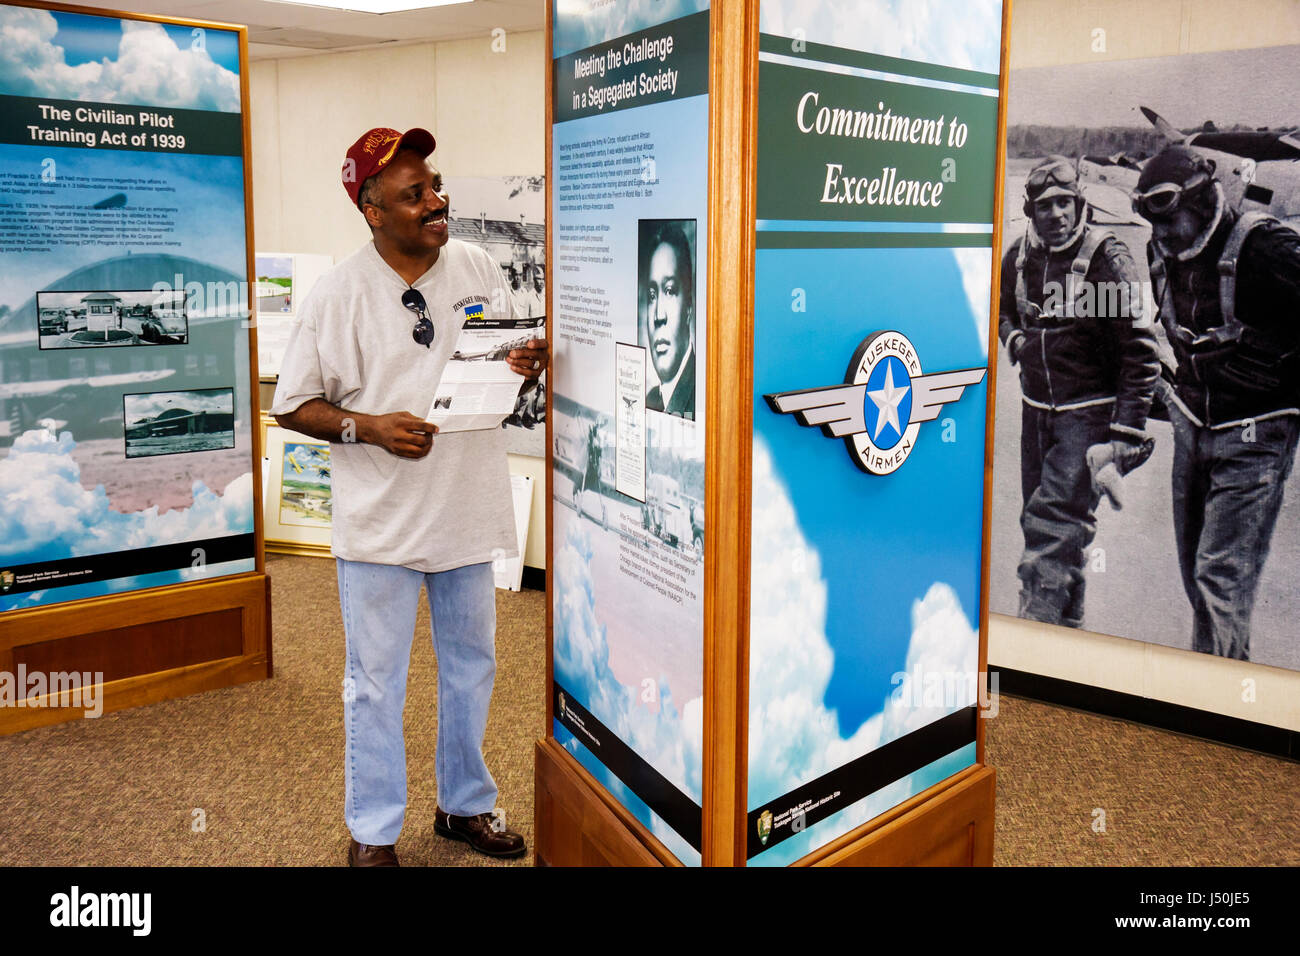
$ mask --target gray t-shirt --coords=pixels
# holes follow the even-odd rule
[[[416,318],[400,301],[408,286],[369,243],[322,276],[302,305],[287,345],[271,414],[287,414],[317,397],[346,410],[374,415],[405,411],[422,418],[428,411],[436,386],[455,345],[469,305],[482,304],[488,315],[510,306],[509,291],[496,264],[484,250],[450,238],[433,267],[416,281],[437,333],[430,349],[412,339]],[[421,460],[403,459],[378,446],[354,442],[332,443],[332,551],[345,560],[409,567],[422,572],[438,572],[518,554],[503,430],[497,428],[435,435],[431,452]]]

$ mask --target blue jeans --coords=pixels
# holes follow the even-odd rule
[[[1084,612],[1086,550],[1093,540],[1097,529],[1095,515],[1099,500],[1085,456],[1089,446],[1108,441],[1113,404],[1103,404],[1062,411],[1040,409],[1025,403],[1022,412],[1021,457],[1023,506],[1021,524],[1025,546],[1017,572],[1022,584],[1019,615],[1028,619],[1076,627],[1081,626]]]
[[[1171,414],[1175,440],[1172,473],[1172,499],[1176,543],[1184,589],[1193,608],[1193,650],[1244,660],[1249,659],[1250,624],[1257,588],[1283,498],[1284,487],[1295,457],[1300,420],[1291,415],[1254,423],[1252,442],[1244,425],[1215,431],[1192,423],[1175,408]]]
[[[354,840],[371,845],[395,845],[402,828],[406,804],[406,767],[403,720],[407,676],[420,588],[426,589],[432,620],[433,642],[438,661],[436,774],[439,808],[452,815],[469,816],[493,810],[498,792],[481,754],[495,672],[495,587],[490,563],[427,574],[400,566],[336,560],[347,650],[344,684],[345,758],[345,819]]]

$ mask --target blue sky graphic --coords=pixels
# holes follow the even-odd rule
[[[30,184],[43,191],[37,197],[0,189],[0,200],[8,202],[38,201],[87,207],[120,191],[126,194],[128,208],[164,207],[176,231],[161,235],[157,247],[133,247],[131,252],[182,250],[186,256],[242,276],[246,269],[243,166],[242,157],[168,154],[46,146],[0,145],[0,168],[13,171],[29,170],[38,178],[46,158],[55,161],[56,181]],[[16,308],[30,299],[36,290],[45,288],[79,267],[123,254],[126,250],[105,245],[60,245],[54,255],[19,251],[0,254],[0,304]],[[122,180],[158,180],[175,192],[143,191]],[[77,179],[110,179],[99,188],[78,188]],[[162,243],[181,242],[180,248]],[[157,278],[171,282],[170,275]]]
[[[591,0],[550,0],[556,4],[556,16],[554,21],[553,56],[558,58],[593,45],[639,31],[708,9],[709,0],[618,0],[612,3],[602,3]]]
[[[19,435],[0,462],[0,562],[7,564],[33,564],[89,555],[106,554],[222,536],[251,533],[254,529],[252,472],[248,472],[214,491],[198,480],[191,481],[192,504],[160,513],[157,506],[130,513],[116,511],[103,484],[88,489],[81,482],[80,466],[72,453],[76,445],[70,432],[64,431],[53,441],[46,432],[35,430]]]
[[[51,10],[59,27],[52,41],[64,49],[66,62],[71,66],[108,59],[113,60],[117,58],[122,35],[121,20]],[[238,35],[235,31],[204,29],[202,36],[207,53],[215,63],[237,74],[239,70]],[[195,40],[192,27],[175,24],[163,24],[163,29],[182,52],[190,50]]]
[[[847,733],[875,714],[892,689],[890,676],[903,669],[912,632],[910,606],[938,580],[951,585],[974,628],[978,623],[986,385],[971,387],[934,422],[922,424],[913,453],[899,470],[887,478],[864,474],[852,462],[843,443],[769,409],[762,394],[841,383],[856,346],[871,332],[893,328],[906,334],[917,348],[924,373],[985,365],[986,360],[952,249],[764,250],[758,250],[756,266],[754,383],[754,427],[770,447],[775,468],[797,508],[797,521],[818,554],[828,591],[826,634],[836,662],[824,705],[839,712],[840,726]],[[807,312],[792,312],[792,289],[805,289]],[[956,442],[943,442],[944,418],[954,420]]]
[[[765,0],[760,6],[760,31],[839,47],[995,74],[999,70],[1002,0],[856,0],[852,4],[839,0]]]
[[[640,688],[621,684],[611,669],[605,629],[596,616],[596,596],[590,571],[593,555],[589,535],[602,533],[577,518],[557,523],[554,563],[554,679],[598,720],[698,806],[702,801],[701,699],[678,704],[666,679],[661,678],[657,687],[658,711],[653,713],[640,703]],[[690,851],[688,845],[609,771],[585,747],[572,745],[568,748],[606,784],[607,789],[665,841]]]
[[[35,431],[20,435],[0,460],[0,568],[100,554],[123,553],[145,548],[254,532],[253,474],[248,471],[215,491],[196,480],[191,483],[192,502],[189,506],[160,513],[157,506],[130,513],[115,511],[103,484],[89,489],[81,484],[80,467],[72,453],[77,444],[66,430],[54,441],[43,432]],[[45,590],[0,596],[0,610],[34,606],[251,570],[251,558],[230,562],[57,587]]]
[[[19,96],[139,106],[239,112],[242,102],[236,33],[226,30],[169,25],[147,20],[101,17],[0,4],[0,93]]]

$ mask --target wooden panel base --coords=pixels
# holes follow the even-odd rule
[[[548,737],[535,745],[535,863],[544,866],[648,866],[681,865],[672,854],[621,805],[617,803],[571,755],[552,738]]]
[[[93,690],[94,709],[109,712],[268,677],[272,674],[269,576],[260,572],[6,613],[0,617],[0,673],[12,676],[41,674],[48,688],[52,673],[101,675]],[[49,693],[0,708],[0,735],[83,717],[87,711],[85,696],[79,691],[76,695]]]
[[[993,853],[995,771],[978,765],[949,778],[796,862],[795,866],[992,866]],[[535,744],[535,862],[539,865],[570,866],[646,866],[681,865],[671,853],[595,781],[568,752],[550,737]]]
[[[991,767],[975,766],[945,780],[796,862],[795,866],[991,866],[993,858],[995,772]]]

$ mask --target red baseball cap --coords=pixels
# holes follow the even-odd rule
[[[414,128],[403,134],[391,128],[374,128],[362,135],[348,150],[342,169],[342,183],[353,204],[360,208],[359,193],[362,186],[369,177],[382,171],[396,155],[400,149],[409,148],[418,151],[423,158],[434,152],[436,141],[432,134],[421,128]]]

